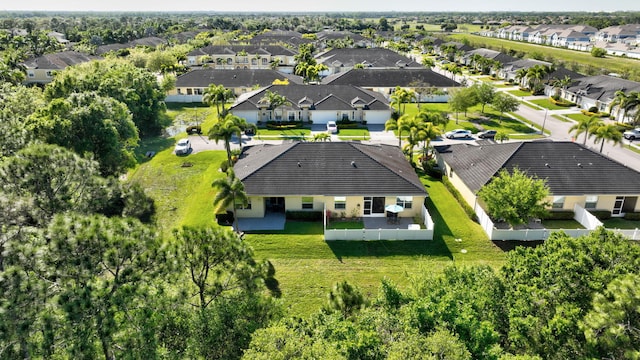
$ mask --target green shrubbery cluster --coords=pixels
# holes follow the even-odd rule
[[[476,222],[478,221],[477,215],[476,215],[474,210],[467,203],[460,193],[455,187],[448,179],[449,178],[443,175],[442,181],[445,186],[448,190],[454,197],[462,207],[465,212],[470,219]]]

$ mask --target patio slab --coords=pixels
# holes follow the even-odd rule
[[[262,218],[238,218],[238,226],[241,231],[279,230],[284,230],[285,226],[286,219],[284,213],[268,213]]]

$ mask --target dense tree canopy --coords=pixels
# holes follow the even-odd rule
[[[69,67],[57,74],[53,81],[45,87],[45,97],[48,102],[60,98],[69,98],[74,92],[89,92],[94,91],[100,96],[112,98],[125,104],[132,115],[132,119],[138,129],[141,136],[158,135],[163,126],[164,100],[165,94],[161,89],[154,74],[144,69],[137,68],[129,62],[122,60],[105,60],[91,62]]]

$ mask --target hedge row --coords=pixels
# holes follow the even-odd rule
[[[478,222],[478,218],[473,209],[466,201],[455,187],[448,179],[449,178],[443,175],[442,181],[447,189],[454,197],[462,207],[465,212],[469,218],[475,222]]]
[[[279,130],[296,129],[303,128],[303,125],[298,121],[283,121],[279,122],[273,121],[268,121],[266,124],[267,129]]]
[[[303,221],[319,221],[323,219],[323,211],[298,211],[286,210],[286,220]]]
[[[555,210],[553,211],[549,211],[544,217],[545,220],[569,220],[573,219],[575,215],[574,211],[570,210]]]
[[[625,213],[624,218],[624,219],[629,220],[640,220],[640,212],[634,212],[632,213]]]
[[[571,107],[576,105],[575,103],[569,102],[562,100],[555,100],[552,96],[551,98],[550,96],[549,101],[555,105],[563,107]]]

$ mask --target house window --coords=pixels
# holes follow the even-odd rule
[[[28,73],[28,77],[32,78],[36,76],[35,75],[34,72],[30,71]]]
[[[588,195],[587,197],[586,195],[585,205],[585,209],[595,209],[597,205],[598,200],[598,196],[592,195]]]
[[[262,63],[263,65],[267,65],[268,63],[268,59],[266,58],[262,58]]]
[[[288,120],[291,121],[295,121],[295,112],[293,111],[289,111],[288,114]]]
[[[52,77],[53,75],[52,71],[46,71],[46,76],[48,77]]]
[[[339,210],[345,210],[346,208],[346,197],[334,197],[334,209]]]
[[[249,199],[248,198],[246,203],[245,203],[240,200],[236,200],[235,205],[236,209],[241,210],[250,210],[251,208],[251,200]]]
[[[192,88],[188,88],[186,89],[187,91],[187,95],[192,95]]]
[[[252,59],[251,62],[252,65],[257,65],[257,59]]]
[[[230,65],[233,63],[233,59],[231,58],[227,58],[227,64]]]
[[[564,208],[565,197],[563,196],[554,196],[553,199],[552,208],[555,209],[560,209]]]
[[[203,89],[201,88],[195,88],[194,91],[195,94],[198,95],[202,95],[203,93]]]
[[[177,89],[177,94],[181,95],[182,93],[182,89],[180,88]]]
[[[313,209],[313,197],[302,197],[302,209]]]
[[[349,119],[349,113],[342,113],[342,120],[344,121],[348,121]]]
[[[396,204],[406,209],[411,209],[412,207],[412,197],[410,196],[399,196],[398,198],[397,196]]]

